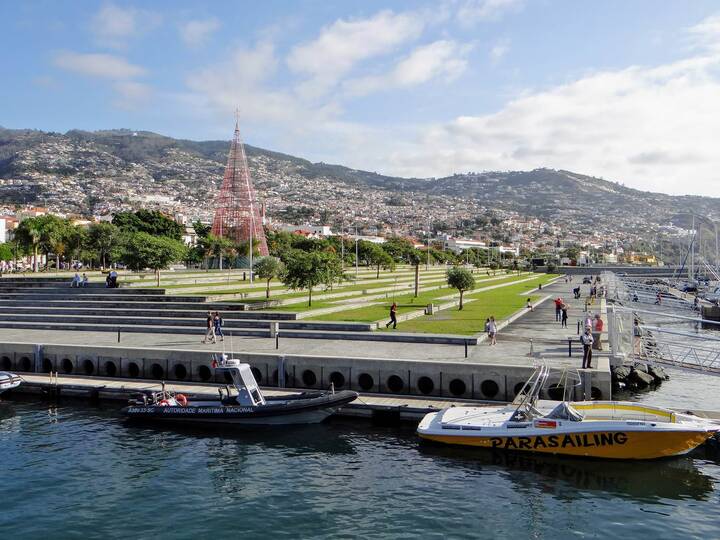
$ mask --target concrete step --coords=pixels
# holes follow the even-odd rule
[[[66,287],[70,289],[72,280],[68,279],[69,280],[48,282],[44,281],[33,281],[11,282],[0,280],[0,290],[15,289],[15,288],[26,289],[62,288]],[[105,282],[90,282],[83,288],[105,288]]]
[[[117,295],[113,293],[103,294],[77,294],[64,292],[66,293],[50,293],[16,294],[0,293],[0,300],[4,306],[8,302],[58,301],[97,301],[120,302],[134,302],[132,301],[163,303],[170,302],[175,303],[179,302],[186,303],[203,303],[207,299],[203,296],[168,296],[161,294],[143,294],[139,295],[127,294]]]
[[[0,295],[9,294],[26,294],[30,295],[41,294],[81,295],[87,294],[92,295],[98,294],[115,295],[164,295],[168,292],[164,289],[150,288],[107,288],[103,286],[91,287],[70,287],[69,285],[61,287],[37,287],[15,286],[8,286],[0,287]]]
[[[153,309],[175,309],[179,310],[196,309],[227,311],[246,311],[246,304],[238,303],[204,302],[200,301],[189,302],[165,300],[166,301],[136,301],[114,300],[110,298],[103,300],[69,299],[28,299],[0,300],[0,305],[5,309],[13,307],[36,307],[87,308],[105,309],[110,308],[120,308],[134,310],[137,314],[138,310]]]
[[[41,276],[35,277],[10,276],[6,274],[0,278],[0,283],[53,283],[68,282],[73,278],[74,274],[67,274],[66,276],[54,277]]]
[[[280,330],[280,338],[328,339],[354,341],[374,341],[378,342],[451,344],[462,346],[466,344],[470,346],[477,345],[477,337],[439,334],[421,334],[378,332],[357,332],[318,330]],[[202,328],[192,328],[168,326],[150,326],[111,324],[65,324],[42,322],[19,322],[10,321],[2,323],[2,327],[7,328],[94,332],[102,331],[128,333],[152,333],[193,335],[202,336],[206,331]],[[233,335],[269,337],[269,329],[236,329],[231,331]]]
[[[159,305],[152,309],[130,309],[116,308],[114,303],[108,307],[93,308],[81,307],[51,307],[29,306],[13,306],[5,310],[9,317],[15,314],[60,316],[64,315],[120,317],[126,316],[131,317],[136,316],[140,313],[145,316],[150,317],[191,318],[204,319],[209,308],[205,308],[205,304],[192,304],[192,308],[182,309],[163,309],[164,305]],[[224,319],[277,320],[297,320],[297,313],[291,312],[238,311],[228,311],[220,310]]]
[[[0,328],[5,327],[7,323],[25,322],[38,323],[49,323],[72,326],[78,324],[90,325],[103,324],[152,326],[175,327],[205,329],[206,317],[190,318],[156,317],[142,316],[113,316],[47,315],[37,315],[10,313],[0,314]],[[223,316],[224,322],[223,328],[227,331],[233,331],[237,329],[269,329],[270,322],[279,322],[281,330],[289,329],[298,330],[318,330],[364,332],[370,332],[374,326],[370,323],[336,322],[322,321],[290,320],[276,321],[257,319],[228,319]]]

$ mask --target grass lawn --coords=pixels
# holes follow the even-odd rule
[[[323,294],[328,294],[350,292],[359,293],[356,295],[350,295],[347,297],[362,296],[362,291],[367,291],[369,295],[381,293],[378,289],[394,287],[394,283],[363,284],[357,285],[347,281],[346,284],[339,285],[335,285],[332,290],[325,290],[317,289],[313,291],[313,297]],[[276,299],[280,300],[296,298],[306,298],[308,294],[306,290],[280,294],[273,294],[271,288],[271,300]],[[440,283],[444,283],[446,278],[443,275],[421,283],[421,289],[423,285],[436,285]],[[217,295],[247,292],[249,290],[223,290],[219,291],[207,291],[207,294]],[[405,282],[403,287],[399,289],[399,293],[408,294],[404,291],[412,289]],[[206,294],[196,292],[192,294]],[[404,283],[398,283],[399,286]],[[259,289],[263,291],[266,289]]]
[[[483,331],[485,322],[488,317],[493,316],[499,321],[509,316],[520,309],[526,304],[527,296],[521,294],[541,284],[546,284],[556,276],[548,275],[540,278],[513,285],[479,293],[473,296],[476,300],[465,305],[462,311],[456,308],[440,311],[436,315],[419,318],[397,324],[398,328],[404,332],[437,333],[472,335]],[[534,301],[541,295],[535,294],[530,296]]]
[[[386,315],[389,319],[389,307],[393,300],[389,298],[373,305],[309,317],[313,320],[367,322],[383,319]],[[421,291],[417,298],[411,293],[396,296],[394,300],[398,305],[398,315],[420,309],[439,298],[457,293],[456,289],[445,286],[443,288],[425,292]],[[507,283],[511,283],[520,279],[525,279],[530,276],[524,275],[519,277],[516,275],[482,284],[487,278],[477,280],[477,287],[492,286]],[[524,283],[528,288],[532,287],[533,281],[528,281]],[[483,293],[477,293],[474,297],[478,296]]]

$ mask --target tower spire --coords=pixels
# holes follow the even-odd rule
[[[236,121],[234,135],[231,145],[222,185],[216,204],[216,209],[211,232],[215,235],[227,237],[237,244],[253,242],[261,255],[268,256],[268,250],[260,213],[260,206],[249,172],[244,146],[240,138],[239,123],[239,110],[236,109]]]

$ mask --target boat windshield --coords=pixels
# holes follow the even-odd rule
[[[566,402],[562,402],[553,409],[545,418],[552,419],[562,420],[577,421],[583,421],[583,415],[573,408]]]

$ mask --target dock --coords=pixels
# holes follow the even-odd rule
[[[83,376],[71,376],[51,374],[27,374],[21,375],[24,381],[21,386],[6,395],[24,395],[41,396],[54,399],[69,398],[77,398],[95,401],[112,401],[125,403],[132,397],[145,392],[156,392],[164,388],[172,392],[185,394],[191,401],[195,399],[217,399],[219,390],[226,388],[221,384],[171,382]],[[408,421],[417,422],[427,413],[454,406],[481,406],[498,405],[498,403],[478,400],[434,399],[406,396],[367,394],[362,394],[357,400],[343,407],[337,414],[341,416],[379,419],[389,421]],[[261,388],[264,394],[270,396],[279,396],[297,394],[301,390],[280,390],[276,388]]]

